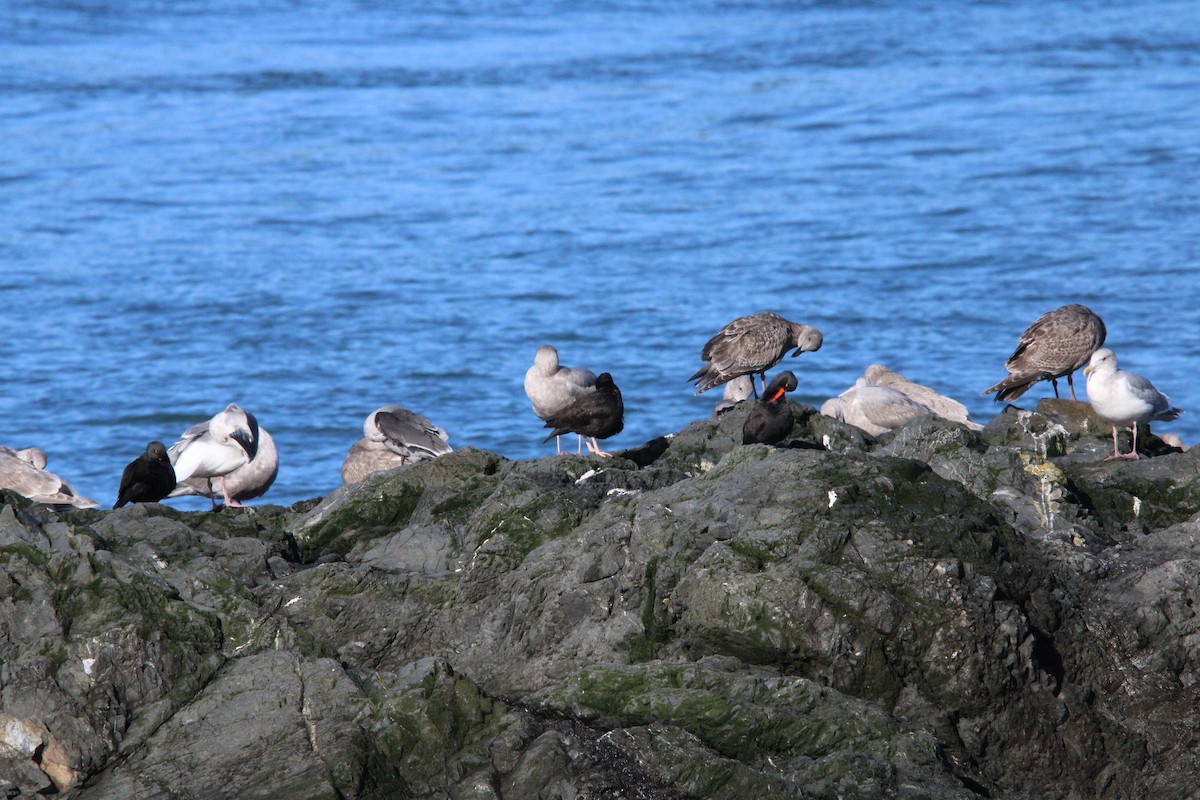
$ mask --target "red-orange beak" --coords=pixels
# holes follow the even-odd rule
[[[784,388],[781,388],[770,398],[769,402],[775,402],[786,393]]]

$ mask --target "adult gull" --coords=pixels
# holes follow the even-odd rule
[[[527,370],[524,380],[524,389],[536,416],[544,422],[581,397],[595,391],[596,375],[586,368],[568,366],[560,364],[557,349],[550,345],[539,346],[535,353],[533,365]],[[561,439],[556,437],[557,452],[561,454]],[[583,436],[579,436],[578,452],[582,451]]]
[[[1087,394],[1093,409],[1112,424],[1114,452],[1106,460],[1122,458],[1137,459],[1137,423],[1147,423],[1151,420],[1173,421],[1184,410],[1173,407],[1168,396],[1157,390],[1149,380],[1138,374],[1118,369],[1117,357],[1110,349],[1104,348],[1094,352],[1085,370]],[[1117,442],[1117,426],[1130,426],[1132,430],[1132,445],[1129,453],[1120,454]]]
[[[177,485],[191,478],[220,479],[222,496],[226,505],[235,507],[243,505],[231,496],[225,476],[248,463],[255,456],[258,445],[258,430],[256,421],[236,403],[230,403],[225,409],[206,421],[190,426],[167,451],[174,467]]]

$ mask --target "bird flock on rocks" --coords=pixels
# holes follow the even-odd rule
[[[1106,459],[1137,459],[1137,425],[1176,418],[1182,412],[1144,376],[1119,369],[1115,353],[1104,347],[1107,331],[1100,317],[1083,305],[1071,304],[1043,314],[1025,330],[1004,366],[1009,375],[982,393],[1002,403],[1018,399],[1036,383],[1049,380],[1058,398],[1058,379],[1066,377],[1072,400],[1077,400],[1072,375],[1083,367],[1089,405],[1112,426],[1113,454]],[[232,402],[211,418],[188,427],[170,447],[155,439],[123,469],[113,508],[188,495],[206,497],[233,507],[265,494],[277,477],[279,462],[274,440],[251,413]],[[799,381],[791,370],[780,372],[768,382],[765,374],[790,355],[820,350],[824,338],[819,330],[766,311],[733,319],[701,347],[702,366],[688,379],[700,393],[722,385],[724,394],[714,409],[715,416],[755,398],[743,425],[743,444],[780,445],[791,434],[795,415],[785,395],[798,389]],[[625,404],[611,373],[562,365],[554,345],[539,346],[524,378],[524,389],[534,411],[562,454],[561,435],[578,435],[577,450],[608,458],[598,443],[623,431]],[[872,364],[850,388],[823,403],[819,412],[877,436],[902,427],[919,416],[936,416],[978,429],[964,405],[879,364]],[[447,432],[424,417],[397,404],[372,410],[363,423],[363,437],[351,446],[341,468],[342,483],[353,484],[372,474],[436,458],[451,452]],[[43,504],[96,508],[100,503],[79,495],[69,483],[47,470],[47,456],[41,449],[0,447],[0,486]],[[1131,450],[1120,452],[1117,429],[1131,427]]]

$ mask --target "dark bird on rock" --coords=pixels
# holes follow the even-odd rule
[[[597,375],[585,368],[560,365],[557,349],[550,345],[543,345],[536,350],[533,365],[527,370],[524,381],[524,388],[535,414],[544,421],[565,408],[580,397],[593,392]],[[561,440],[556,440],[557,451],[561,454]],[[580,443],[578,450],[583,449]]]
[[[763,396],[758,400],[745,421],[743,428],[743,444],[761,443],[771,445],[776,445],[789,435],[795,422],[793,412],[785,397],[786,392],[795,391],[799,383],[792,371],[785,371],[776,376],[765,389]]]
[[[145,451],[126,466],[123,471],[119,486],[118,498],[113,508],[120,508],[128,503],[157,502],[168,496],[176,486],[176,477],[174,469],[169,459],[166,446],[162,442],[152,441],[147,446]]]
[[[589,451],[599,456],[608,457],[612,454],[600,450],[597,440],[611,437],[623,430],[623,415],[624,411],[622,395],[608,372],[601,374],[596,380],[593,392],[581,396],[564,408],[546,419],[545,427],[555,429],[543,441],[548,442],[551,438],[568,433],[576,433],[591,440],[585,439]]]
[[[1010,375],[981,394],[996,393],[995,401],[1010,401],[1019,398],[1036,382],[1050,380],[1058,398],[1057,379],[1066,376],[1073,400],[1077,400],[1073,385],[1073,373],[1089,361],[1092,354],[1104,344],[1107,329],[1100,317],[1083,305],[1070,304],[1046,313],[1029,326],[1020,337],[1017,347],[1004,365]]]
[[[765,389],[765,372],[780,362],[790,349],[794,348],[793,357],[801,353],[819,350],[823,341],[821,332],[810,326],[789,321],[771,312],[761,312],[747,316],[739,317],[725,326],[704,345],[700,357],[708,363],[688,379],[698,385],[697,394],[732,380],[741,375],[759,375]]]

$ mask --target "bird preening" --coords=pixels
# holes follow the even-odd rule
[[[701,351],[701,358],[707,363],[688,379],[697,386],[697,394],[726,383],[742,375],[759,376],[765,392],[765,373],[780,362],[790,349],[794,348],[793,357],[820,349],[824,340],[821,332],[815,328],[804,324],[791,322],[772,312],[761,312],[734,319],[707,341]]]

